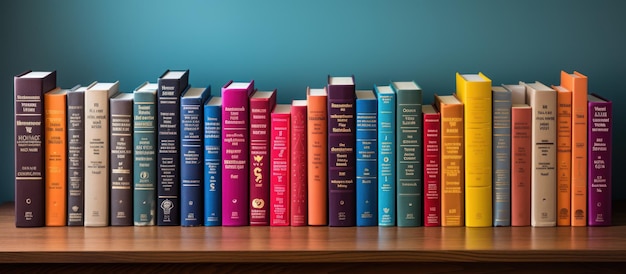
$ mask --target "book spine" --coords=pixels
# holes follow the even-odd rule
[[[424,163],[423,167],[424,183],[424,226],[441,226],[441,173],[440,168],[441,164],[440,151],[440,128],[441,126],[440,113],[433,113],[423,114],[423,132],[424,130],[423,143],[424,152],[423,159]]]
[[[45,159],[44,163],[45,169],[45,198],[46,226],[64,226],[66,223],[66,200],[66,165],[67,161],[66,146],[66,93],[48,92],[44,95],[45,129],[45,143],[44,147],[45,155]]]
[[[355,165],[356,158],[355,153],[355,143],[356,139],[355,132],[355,93],[354,86],[335,86],[329,85],[328,92],[328,181],[329,226],[356,226],[356,220]]]
[[[291,217],[290,222],[291,226],[307,226],[307,126],[307,105],[302,106],[292,106],[291,127],[291,138],[290,142],[291,148],[291,157],[290,161],[291,165],[291,210],[290,208]]]
[[[15,114],[14,112],[15,127],[15,217],[17,227],[39,227],[45,225],[44,152],[44,110],[43,93],[56,87],[56,73],[52,73],[50,77],[39,79],[14,77]]]
[[[569,91],[558,90],[557,95],[557,174],[557,226],[571,226],[571,179],[572,141],[572,95]]]
[[[204,199],[204,226],[220,226],[222,223],[221,217],[222,211],[222,186],[221,147],[221,125],[222,121],[221,116],[221,104],[211,105],[206,104],[204,108]]]
[[[112,226],[132,226],[133,224],[133,153],[133,101],[130,96],[128,100],[112,98],[110,102],[110,161],[110,221]]]
[[[327,189],[328,191],[327,178],[327,151],[327,96],[307,96],[307,102],[308,106],[307,113],[307,159],[308,173],[307,177],[308,207],[308,225],[327,225],[328,212]]]
[[[505,91],[494,91],[492,96],[493,102],[492,124],[493,128],[492,152],[493,166],[493,226],[511,226],[511,193],[511,169],[510,165],[511,161],[511,107],[512,103],[511,92],[501,89]]]
[[[441,220],[442,226],[463,226],[465,222],[464,201],[465,196],[464,163],[464,133],[463,104],[445,106],[440,108],[441,122]]]
[[[180,225],[180,150],[180,97],[188,85],[181,85],[181,79],[159,79],[158,83],[157,104],[157,184],[157,225],[162,226],[173,226]]]
[[[377,100],[374,98],[370,99],[357,99],[356,102],[356,226],[376,226],[378,222],[377,214],[378,212],[377,198],[378,194],[377,177],[378,173],[377,168],[377,150],[378,146],[377,139]]]
[[[180,162],[181,194],[180,192],[181,206],[181,226],[200,226],[204,225],[204,204],[204,183],[203,176],[204,168],[204,150],[203,146],[204,136],[204,127],[203,123],[204,119],[204,103],[201,98],[181,98],[180,114],[181,132],[180,136],[181,140]]]
[[[588,213],[589,217],[588,226],[606,226],[611,225],[612,221],[612,195],[611,191],[612,187],[612,128],[612,104],[609,100],[602,102],[589,102],[588,117],[588,123],[589,127],[588,134],[588,157],[589,161],[588,166]]]
[[[290,226],[290,175],[289,171],[290,167],[290,113],[271,113],[271,164],[270,209],[270,225],[275,226]]]
[[[421,143],[422,145],[422,117],[421,113],[422,103],[422,90],[398,90],[397,95],[396,125],[397,175],[396,187],[397,193],[397,198],[396,202],[397,210],[397,226],[420,226],[422,219],[422,152]]]
[[[84,199],[83,195],[84,187],[84,98],[84,92],[70,91],[67,95],[67,154],[68,158],[67,167],[67,225],[70,226],[84,226]]]
[[[396,158],[395,140],[396,134],[396,126],[395,122],[396,114],[396,98],[394,93],[388,93],[383,95],[378,93],[378,174],[377,194],[378,202],[378,226],[395,226],[396,222],[396,187],[395,182],[396,166],[395,168]]]
[[[133,203],[134,226],[150,226],[155,225],[156,213],[156,187],[157,183],[156,152],[157,142],[156,131],[157,123],[156,118],[157,112],[156,97],[156,93],[152,92],[135,92],[134,97],[133,113],[134,115],[133,139],[134,151],[133,194],[134,192]]]
[[[250,225],[254,225],[265,226],[270,224],[269,202],[270,198],[270,159],[269,155],[270,149],[270,125],[271,113],[275,105],[275,101],[269,100],[250,100],[250,107],[250,183]]]
[[[249,151],[249,90],[222,90],[222,200],[222,225],[227,226],[241,226],[249,224],[248,191],[249,185],[249,181],[248,177],[249,173],[248,165]]]
[[[531,140],[532,132],[532,110],[530,107],[520,108],[513,107],[511,113],[512,136],[511,143],[511,226],[530,226],[531,176],[531,156],[532,144]]]

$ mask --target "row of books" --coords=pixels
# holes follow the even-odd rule
[[[558,226],[611,225],[611,102],[596,95],[587,95],[587,77],[579,73],[561,73],[561,85],[549,87],[537,82],[496,86],[483,74],[457,74],[457,90],[455,95],[435,95],[434,105],[422,105],[422,90],[414,81],[394,82],[367,90],[356,90],[354,77],[328,77],[328,86],[318,89],[307,88],[305,100],[293,100],[292,104],[276,104],[277,91],[257,91],[253,82],[229,82],[221,88],[221,96],[211,96],[211,87],[197,88],[189,86],[189,71],[167,71],[154,83],[145,82],[131,93],[118,92],[119,83],[100,83],[64,90],[56,87],[56,72],[26,72],[15,77],[15,152],[16,226],[61,226],[152,225],[215,226],[265,225],[284,226],[322,225],[339,226]]]

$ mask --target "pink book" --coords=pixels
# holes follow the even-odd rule
[[[291,105],[283,104],[277,104],[271,115],[271,165],[270,200],[270,226],[290,226],[290,130],[290,119]]]
[[[423,148],[424,153],[423,157],[424,199],[424,226],[441,226],[441,173],[440,168],[441,164],[440,153],[440,126],[441,128],[440,112],[431,105],[422,105],[423,131]]]
[[[250,99],[250,153],[249,157],[250,165],[249,177],[250,181],[249,185],[250,203],[250,225],[269,225],[270,173],[270,157],[269,153],[270,149],[270,116],[276,104],[276,90],[271,91],[256,91]]]
[[[532,130],[531,126],[532,122],[532,110],[530,106],[526,104],[513,104],[511,111],[511,207],[511,226],[530,226],[531,178],[531,152],[532,148],[531,139]]]
[[[249,135],[248,131],[249,127],[249,99],[254,89],[254,81],[246,82],[237,82],[229,81],[222,89],[222,212],[222,226],[239,226],[248,225],[248,218],[249,214],[248,205],[248,179]]]
[[[291,108],[291,139],[290,143],[291,147],[291,210],[291,226],[303,226],[307,225],[307,137],[307,100],[293,100]]]

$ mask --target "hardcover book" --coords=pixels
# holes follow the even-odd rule
[[[512,104],[511,113],[511,204],[511,226],[530,226],[531,214],[531,175],[532,127],[532,110],[530,106],[526,104]]]
[[[67,90],[58,88],[44,93],[45,142],[44,146],[45,158],[44,162],[45,170],[45,213],[46,226],[65,226],[67,220],[66,217],[66,181],[67,176],[66,169],[67,164],[66,143],[66,98]]]
[[[180,149],[180,95],[188,88],[189,70],[173,71],[175,70],[167,70],[158,79],[157,106],[157,221],[157,225],[164,226],[169,225],[173,226],[180,225]]]
[[[441,175],[440,168],[441,164],[440,155],[440,133],[441,123],[439,111],[431,105],[422,105],[423,127],[423,145],[424,151],[423,156],[424,198],[424,226],[441,226],[441,186],[440,181]]]
[[[378,209],[377,200],[378,194],[378,182],[377,178],[378,172],[377,153],[378,149],[377,136],[377,129],[378,125],[377,116],[377,98],[373,90],[357,90],[356,93],[356,226],[376,226],[378,223]]]
[[[180,197],[181,201],[181,226],[200,226],[204,225],[204,196],[204,131],[204,106],[211,93],[211,86],[204,88],[189,88],[181,95],[180,104],[180,126],[181,124],[180,141],[181,145],[180,152],[180,167],[181,189]]]
[[[14,130],[15,136],[15,213],[16,227],[39,227],[45,225],[45,217],[44,142],[45,138],[44,113],[44,104],[43,99],[44,93],[56,88],[56,71],[48,72],[28,71],[14,77],[14,118],[15,126]]]
[[[277,91],[255,91],[250,99],[250,153],[249,158],[250,164],[249,179],[250,199],[249,203],[250,207],[250,225],[269,225],[270,217],[269,206],[270,208],[270,146],[271,128],[270,126],[271,114],[276,104]]]
[[[447,95],[443,96],[435,95],[435,104],[440,114],[441,128],[440,134],[441,134],[440,152],[441,162],[441,226],[464,226],[465,222],[465,202],[464,159],[464,106],[454,95]]]
[[[325,88],[317,89],[307,88],[307,102],[308,106],[307,111],[307,179],[308,213],[308,225],[328,225],[328,197],[327,192],[328,188],[327,177],[328,163],[327,155],[328,149],[327,144],[327,98],[328,94]]]
[[[134,225],[133,218],[133,157],[133,101],[134,95],[131,93],[120,93],[110,99],[109,105],[110,117],[109,121],[110,139],[110,221],[112,226],[130,226]]]
[[[532,131],[531,140],[532,144],[531,157],[531,225],[535,227],[556,226],[556,215],[557,211],[556,202],[557,197],[556,186],[556,159],[557,151],[556,147],[557,131],[556,126],[557,96],[555,91],[539,82],[526,84],[527,96],[527,101],[532,109]]]
[[[511,161],[511,115],[512,93],[502,86],[494,86],[492,89],[492,135],[492,148],[493,170],[492,176],[493,180],[493,226],[511,226],[511,169],[510,165]]]
[[[249,110],[249,99],[254,89],[254,81],[246,82],[236,82],[230,81],[221,89],[222,99],[222,200],[222,225],[227,226],[243,226],[249,224],[249,206],[248,208],[249,195],[248,191],[249,185]]]
[[[222,121],[221,117],[222,103],[221,97],[212,97],[204,106],[204,226],[220,226],[222,223],[221,219],[222,209],[222,170],[221,159],[222,151],[221,126]]]
[[[157,171],[156,152],[157,142],[156,131],[157,99],[158,83],[153,83],[145,82],[133,91],[134,95],[133,112],[134,116],[133,123],[133,141],[134,149],[133,157],[134,161],[133,174],[133,217],[135,226],[152,226],[156,224],[156,199]]]
[[[277,104],[271,114],[271,159],[270,206],[270,226],[290,226],[290,166],[291,153],[290,149],[291,127],[291,105],[283,104]]]
[[[409,82],[392,82],[392,87],[397,95],[396,124],[396,165],[397,171],[396,182],[397,198],[396,202],[397,212],[397,226],[420,226],[422,222],[422,192],[423,188],[422,173],[422,124],[422,90],[414,81]]]
[[[84,93],[89,86],[85,87],[78,86],[67,91],[67,154],[68,158],[67,167],[67,222],[67,226],[83,226],[84,224],[84,126]]]
[[[396,95],[390,85],[384,86],[374,86],[378,102],[378,119],[377,123],[378,141],[378,148],[377,191],[378,205],[377,212],[379,226],[396,226],[396,220],[396,156]]]
[[[561,86],[551,86],[557,93],[557,182],[557,226],[571,226],[571,180],[572,140],[571,136],[572,132],[572,92]]]
[[[491,80],[481,73],[477,74],[456,74],[456,80],[457,96],[464,105],[465,183],[465,199],[466,227],[487,227],[492,225],[492,144],[492,105]]]
[[[588,202],[589,226],[606,226],[611,225],[612,221],[612,141],[613,118],[612,102],[596,94],[590,94],[588,97],[588,145]]]
[[[355,84],[354,77],[338,77],[328,76],[328,83],[327,87],[328,95],[327,103],[328,119],[328,203],[329,226],[356,226],[356,214],[355,163],[356,159],[355,150],[356,141],[355,104]]]
[[[109,140],[110,136],[109,127],[109,100],[118,93],[119,86],[119,82],[113,83],[96,83],[85,91],[85,171],[85,207],[84,226],[109,226],[109,160],[110,145]]]
[[[307,134],[307,100],[293,100],[291,107],[291,138],[290,143],[291,147],[290,160],[291,167],[290,170],[291,178],[290,182],[291,186],[290,192],[291,196],[290,207],[290,222],[291,226],[307,226]]]

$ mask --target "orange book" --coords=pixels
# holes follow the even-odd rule
[[[58,88],[44,94],[45,132],[45,159],[44,163],[45,167],[45,218],[46,226],[64,226],[67,221],[66,214],[67,210],[66,205],[66,181],[67,177],[66,168],[67,159],[66,148],[66,91]]]
[[[465,221],[464,200],[465,187],[464,180],[464,144],[463,140],[464,132],[463,122],[464,112],[463,104],[454,96],[450,95],[446,96],[435,95],[436,106],[440,112],[441,129],[440,130],[441,141],[440,145],[441,173],[441,226],[464,226]]]
[[[327,132],[327,92],[325,88],[319,89],[313,89],[307,88],[307,100],[308,104],[307,113],[307,155],[308,173],[307,177],[308,203],[308,225],[328,225],[327,207],[328,203],[327,198]]]
[[[557,92],[557,226],[570,226],[571,190],[571,168],[572,140],[571,136],[572,120],[572,92],[561,86],[552,86]]]
[[[561,71],[561,85],[572,92],[572,126],[571,173],[571,226],[586,226],[587,222],[587,124],[587,104],[588,80],[586,76],[577,72],[571,74]]]

